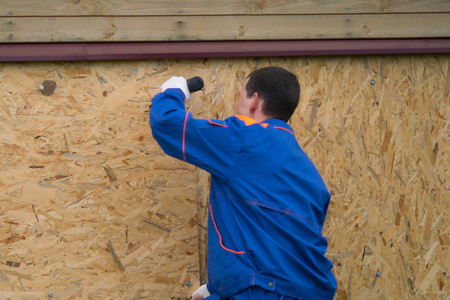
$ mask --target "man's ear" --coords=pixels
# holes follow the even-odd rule
[[[251,113],[254,113],[255,111],[258,107],[260,103],[261,99],[258,94],[258,93],[254,92],[252,96],[250,105],[249,109]]]

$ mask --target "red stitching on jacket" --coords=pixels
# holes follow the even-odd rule
[[[219,237],[221,247],[225,250],[235,254],[245,254],[245,251],[235,251],[227,248],[223,245],[222,241],[222,237],[218,229],[217,225],[215,221],[211,204],[208,206],[210,207],[211,217],[215,227],[217,233]]]
[[[210,123],[210,124],[222,127],[227,127],[227,125],[222,124],[214,122],[209,119],[206,120]]]
[[[274,126],[273,128],[284,130],[292,134],[295,134],[293,132],[287,129],[282,127]]]

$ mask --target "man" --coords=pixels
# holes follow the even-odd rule
[[[153,98],[150,119],[153,135],[166,154],[191,163],[209,172],[211,176],[208,223],[208,284],[201,287],[194,293],[193,299],[332,299],[336,290],[336,281],[332,273],[332,262],[326,258],[327,240],[321,233],[330,199],[330,195],[321,177],[313,164],[298,145],[292,129],[287,123],[299,103],[300,87],[296,76],[284,69],[276,67],[268,67],[253,71],[246,79],[240,91],[235,115],[224,120],[211,120],[195,119],[190,113],[185,111],[184,99],[191,97],[184,78],[174,76],[162,85],[162,92]]]

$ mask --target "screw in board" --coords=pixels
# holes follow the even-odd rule
[[[56,88],[56,84],[54,81],[46,80],[39,86],[39,89],[43,95],[48,96],[54,95],[53,94]]]
[[[371,80],[370,83],[372,85],[374,85],[375,84],[375,80]]]

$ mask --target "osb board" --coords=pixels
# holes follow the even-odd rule
[[[187,107],[198,117],[224,118],[233,113],[236,95],[245,76],[256,67],[275,65],[284,67],[298,74],[302,87],[301,101],[291,122],[299,143],[316,164],[333,196],[323,234],[329,239],[328,257],[335,263],[334,272],[338,281],[337,299],[445,299],[449,293],[448,280],[450,234],[448,222],[450,55],[386,56],[213,59],[74,63],[19,63],[1,65],[0,138],[1,159],[0,180],[0,289],[3,295],[12,299],[45,298],[49,292],[62,299],[157,299],[186,298],[200,283],[200,269],[205,258],[205,220],[208,178],[193,167],[165,156],[152,138],[147,122],[148,99],[158,91],[159,85],[172,75],[201,76],[205,79],[205,90],[196,94]],[[37,88],[45,80],[54,80],[58,86],[52,96],[43,96]]]
[[[0,241],[1,256],[0,275],[0,295],[8,291],[13,299],[29,297],[26,292],[33,292],[32,297],[41,298],[50,293],[58,299],[113,299],[136,298],[165,299],[185,297],[193,287],[186,282],[198,282],[197,222],[194,167],[167,157],[152,138],[148,123],[148,109],[151,94],[159,89],[152,75],[169,72],[165,63],[147,62],[118,64],[106,63],[80,64],[13,64],[1,66],[1,151],[0,210],[1,218]],[[44,97],[38,88],[44,80],[54,80],[57,86],[54,95]],[[113,252],[118,258],[115,263]]]
[[[339,283],[338,294],[339,299],[447,299],[449,292],[449,199],[450,75],[450,55],[421,55],[411,56],[351,57],[304,60],[296,65],[303,88],[302,100],[293,121],[300,144],[312,158],[328,185],[333,196],[324,232],[329,241],[329,256],[335,264],[334,272]]]

